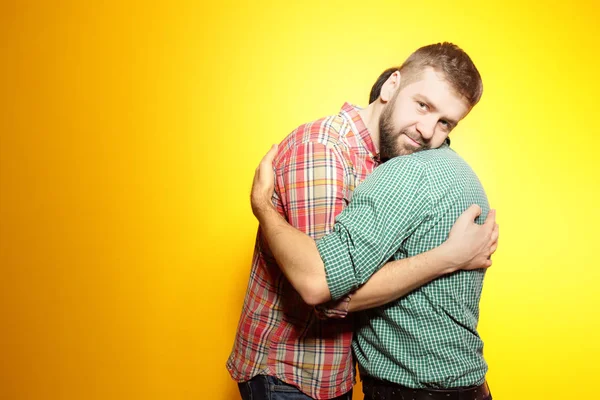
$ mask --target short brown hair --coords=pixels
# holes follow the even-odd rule
[[[483,86],[480,74],[469,56],[462,49],[451,43],[445,42],[426,46],[420,48],[410,55],[408,59],[399,67],[391,67],[382,72],[373,86],[370,93],[369,104],[373,102],[379,98],[382,86],[395,71],[400,71],[402,80],[400,85],[404,86],[417,80],[428,66],[439,73],[443,73],[444,77],[459,94],[467,99],[471,108],[480,100],[483,90]]]
[[[408,82],[412,82],[418,79],[423,72],[427,67],[431,67],[437,72],[443,74],[447,82],[461,95],[466,99],[472,108],[480,100],[483,90],[483,86],[481,77],[477,69],[469,56],[461,49],[452,43],[444,42],[421,47],[409,56],[399,69],[404,85]]]

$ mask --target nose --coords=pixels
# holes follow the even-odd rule
[[[433,118],[425,118],[420,121],[416,124],[416,129],[425,141],[429,141],[433,136],[435,128],[437,121]]]

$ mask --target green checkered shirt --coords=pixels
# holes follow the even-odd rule
[[[489,210],[485,193],[476,175],[464,160],[446,145],[438,149],[424,151],[392,159],[376,169],[355,191],[348,207],[337,217],[334,231],[318,241],[318,248],[325,265],[328,284],[333,298],[337,299],[361,286],[388,261],[410,257],[429,250],[443,243],[457,218],[473,203],[479,204],[483,211],[477,222],[482,224]],[[353,344],[361,374],[415,388],[431,387],[450,388],[480,384],[484,381],[487,365],[482,355],[483,343],[477,331],[478,307],[485,272],[481,270],[456,272],[437,279],[398,300],[381,307],[357,313],[355,338]]]

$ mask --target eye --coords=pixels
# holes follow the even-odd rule
[[[420,109],[424,110],[428,110],[429,107],[428,106],[426,103],[419,101],[417,101],[417,103]]]
[[[442,125],[445,130],[449,130],[451,129],[451,125],[448,121],[444,120],[440,120],[439,123],[442,124]]]

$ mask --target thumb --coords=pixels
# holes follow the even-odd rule
[[[476,204],[473,204],[462,214],[469,217],[468,218],[471,222],[475,220],[480,215],[482,211],[480,206]]]
[[[278,147],[278,145],[277,144],[273,144],[267,154],[267,158],[268,156],[271,161],[275,158],[275,157],[277,153]]]
[[[274,159],[277,153],[278,146],[277,144],[273,144],[270,149],[267,153],[263,158],[261,162],[261,164],[265,165],[265,164],[271,167]]]

